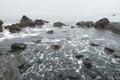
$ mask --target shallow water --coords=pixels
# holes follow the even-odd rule
[[[94,80],[97,75],[103,76],[102,80],[120,80],[120,35],[118,34],[113,33],[109,31],[103,31],[97,30],[93,28],[82,28],[74,27],[76,28],[71,28],[71,26],[64,26],[61,28],[53,27],[52,24],[55,20],[51,20],[54,21],[41,27],[31,28],[25,28],[22,32],[14,34],[9,33],[6,29],[3,33],[0,33],[0,50],[4,52],[4,51],[9,50],[12,43],[18,42],[22,42],[26,44],[27,44],[27,49],[20,54],[31,66],[25,71],[23,72],[22,76],[22,80],[66,80],[70,78],[71,76],[71,80]],[[89,58],[91,60],[92,64],[92,69],[86,69],[84,65],[83,66],[83,61],[85,58]],[[105,46],[111,48],[115,50],[115,54],[106,53],[104,50]],[[57,50],[53,50],[51,46],[51,45],[55,44],[59,44],[61,48]],[[49,30],[54,30],[54,34],[49,34],[45,33]],[[75,56],[78,55],[83,55],[83,58],[79,59],[78,60]],[[69,21],[65,23],[67,23],[70,25],[75,25],[75,22],[71,23],[71,21]],[[98,46],[91,46],[90,43],[94,43],[100,45]],[[41,41],[40,43],[36,43],[34,42],[38,40],[42,40]],[[8,21],[6,24],[12,23]],[[117,55],[118,57],[117,58],[113,55]],[[118,18],[115,20],[119,22]],[[64,21],[66,19],[63,19],[63,23]]]

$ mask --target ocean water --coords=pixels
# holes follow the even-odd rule
[[[103,80],[120,80],[119,74],[120,74],[120,45],[120,35],[118,34],[113,33],[110,31],[103,31],[97,30],[93,28],[80,28],[76,26],[72,30],[71,26],[64,26],[61,28],[53,27],[53,22],[60,21],[66,23],[64,24],[75,25],[76,22],[83,21],[94,21],[94,22],[100,19],[100,18],[107,17],[110,21],[115,22],[120,22],[120,16],[118,15],[114,16],[110,15],[106,15],[102,16],[103,15],[99,16],[56,16],[28,16],[32,19],[43,19],[51,22],[49,23],[48,23],[41,27],[32,28],[28,28],[22,29],[24,30],[19,33],[14,34],[8,33],[10,32],[6,30],[5,29],[3,33],[0,33],[0,49],[10,48],[11,44],[17,42],[21,42],[27,44],[27,49],[21,53],[20,54],[30,65],[30,66],[27,70],[23,72],[21,76],[22,80],[69,80],[69,78],[71,78],[75,80],[94,80],[97,75],[101,76]],[[18,22],[19,22],[22,16],[10,16],[2,18],[5,22],[5,24],[3,25],[12,24]],[[92,69],[86,69],[83,64],[83,60],[88,57],[91,60],[92,64]],[[106,53],[104,50],[105,46],[111,48],[115,50],[115,54]],[[55,44],[59,44],[61,48],[57,50],[53,50],[51,46],[51,45]],[[54,34],[49,34],[45,33],[49,30],[54,30]],[[91,42],[100,45],[96,47],[90,46]],[[77,59],[75,56],[78,55],[83,55],[82,59]],[[34,42],[38,40],[42,40],[41,41],[40,43],[36,43]],[[119,56],[116,59],[115,55]]]

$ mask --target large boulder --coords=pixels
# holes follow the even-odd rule
[[[105,29],[108,24],[109,26],[110,21],[106,18],[105,18],[98,20],[95,24],[95,28],[98,29]]]
[[[65,24],[61,22],[56,22],[52,25],[55,27],[60,27],[65,26]]]
[[[27,16],[23,15],[22,19],[20,21],[20,26],[23,27],[31,26],[32,28],[34,26],[34,22],[29,18]]]
[[[4,27],[10,31],[8,32],[15,33],[16,33],[22,30],[21,26],[19,25],[21,24],[15,23],[17,24],[13,24],[9,26]]]
[[[0,80],[20,80],[20,72],[18,68],[19,66],[23,65],[23,64],[19,57],[14,55],[12,55],[8,56],[8,57],[1,60],[0,61]]]
[[[94,22],[90,21],[82,21],[75,24],[79,27],[89,27],[87,28],[92,27],[94,26]]]
[[[15,43],[11,45],[11,50],[16,51],[27,49],[25,48],[27,47],[26,44],[20,43]]]

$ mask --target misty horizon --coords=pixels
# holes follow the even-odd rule
[[[119,5],[120,1],[118,0],[88,0],[90,1],[86,0],[69,0],[71,1],[65,0],[67,1],[63,0],[51,0],[53,1],[47,0],[0,0],[0,15],[25,15],[23,14],[28,15],[87,15],[104,14],[118,14],[120,13],[119,9],[120,11]]]

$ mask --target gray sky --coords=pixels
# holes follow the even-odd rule
[[[120,0],[0,0],[0,15],[19,15],[23,14],[34,15],[75,15],[88,14],[86,15],[91,14],[89,15],[96,14],[103,14],[118,13],[119,15],[120,11],[120,8],[119,3],[120,5]]]

